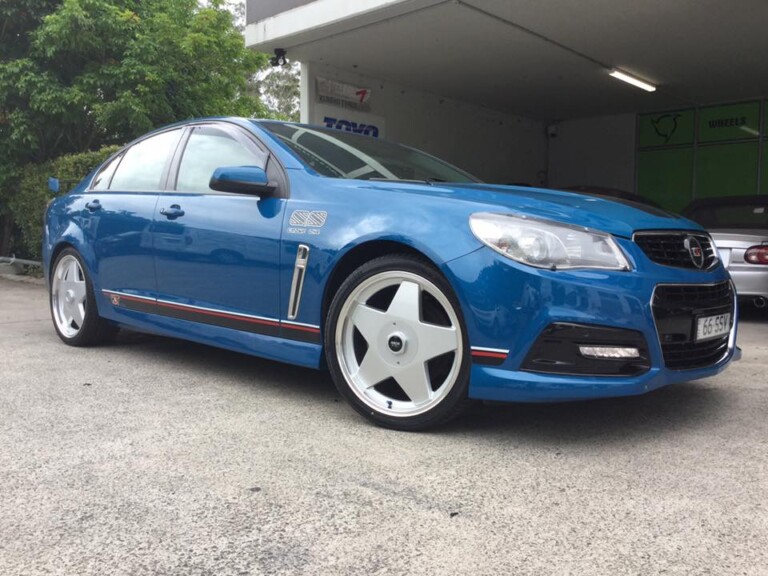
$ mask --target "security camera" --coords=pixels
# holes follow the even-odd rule
[[[547,126],[546,130],[548,138],[555,138],[558,136],[559,132],[559,126],[555,124],[554,124]]]
[[[278,48],[274,50],[274,57],[270,58],[270,62],[271,66],[275,67],[282,66],[286,66],[288,62],[286,56],[288,52],[284,49]]]

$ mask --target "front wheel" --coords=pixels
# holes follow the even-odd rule
[[[328,364],[339,392],[362,414],[379,425],[400,430],[419,430],[439,425],[458,415],[467,403],[470,358],[466,334],[459,306],[448,283],[437,270],[419,258],[393,254],[370,261],[352,273],[341,286],[331,304],[326,325],[325,338]]]
[[[51,276],[50,299],[50,307],[54,326],[58,335],[66,344],[74,346],[90,346],[110,338],[116,333],[117,328],[99,316],[94,296],[92,284],[79,254],[73,248],[66,248],[57,256]]]

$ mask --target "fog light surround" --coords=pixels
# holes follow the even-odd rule
[[[645,337],[640,331],[606,326],[560,322],[555,322],[544,328],[529,350],[521,366],[521,370],[543,374],[566,375],[584,375],[600,377],[634,377],[646,372],[651,368],[650,355]]]
[[[610,359],[614,360],[621,359],[633,359],[641,357],[640,351],[634,347],[604,346],[579,346],[579,351],[582,356],[593,359]]]

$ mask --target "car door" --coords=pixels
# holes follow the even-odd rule
[[[217,167],[252,165],[267,169],[269,154],[237,128],[223,124],[205,124],[189,128],[174,164],[175,181],[160,196],[154,217],[153,238],[157,276],[158,302],[164,314],[186,320],[267,335],[279,335],[278,286],[279,245],[285,199],[278,193],[265,199],[252,195],[217,192],[208,187],[211,176]]]
[[[165,182],[173,155],[182,134],[183,129],[172,129],[148,137],[136,143],[111,160],[92,180],[91,187],[84,196],[82,227],[87,240],[93,247],[95,259],[93,272],[100,290],[116,293],[152,297],[156,287],[153,253],[150,232],[159,191]]]

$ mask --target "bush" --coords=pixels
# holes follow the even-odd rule
[[[41,242],[44,211],[49,201],[56,195],[62,195],[70,190],[105,159],[118,150],[120,146],[108,146],[95,151],[61,156],[49,162],[28,165],[23,168],[17,192],[8,202],[8,208],[16,225],[21,232],[21,249],[25,253],[16,255],[39,261],[41,257]],[[55,177],[59,179],[60,187],[58,194],[52,193],[48,187],[48,177]]]

